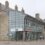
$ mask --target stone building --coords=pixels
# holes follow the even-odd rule
[[[0,3],[0,40],[8,40],[8,35],[7,37],[8,33],[8,20],[9,14],[9,10],[12,10],[9,8],[9,4],[7,0],[5,3],[5,5],[4,5]]]

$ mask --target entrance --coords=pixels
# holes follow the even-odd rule
[[[40,32],[35,32],[25,31],[25,36],[23,34],[23,31],[17,31],[15,35],[15,40],[23,40],[23,35],[25,37],[25,41],[26,40],[35,40],[39,39],[39,38],[41,34]]]
[[[27,36],[25,36],[26,40],[35,40],[39,39],[39,38],[41,34],[40,32],[26,32],[26,34],[25,35]]]
[[[21,31],[17,31],[15,35],[15,40],[22,40],[23,38],[23,32]]]

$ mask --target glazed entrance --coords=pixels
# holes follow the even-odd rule
[[[31,32],[25,31],[25,33],[24,35],[24,31],[17,31],[15,35],[15,40],[37,40],[40,39],[41,33],[42,32]],[[23,39],[23,38],[24,38],[25,39]]]
[[[39,32],[26,32],[25,37],[26,40],[35,40],[40,39],[40,37],[41,33]]]

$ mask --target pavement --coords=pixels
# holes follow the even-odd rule
[[[38,40],[36,41],[0,41],[0,45],[45,45],[45,40]]]

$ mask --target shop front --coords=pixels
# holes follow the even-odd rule
[[[27,40],[25,41],[32,40],[36,40],[40,39],[40,37],[42,33],[40,32],[36,32],[24,31],[17,31],[15,35],[15,40]]]

